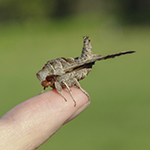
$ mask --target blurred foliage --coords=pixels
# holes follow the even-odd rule
[[[48,20],[71,16],[78,14],[87,13],[91,12],[106,13],[114,15],[120,18],[123,22],[130,23],[150,23],[150,1],[144,0],[125,0],[127,1],[121,0],[106,0],[108,1],[100,0],[71,0],[73,1],[67,0],[32,0],[28,1],[24,0],[20,1],[21,0],[1,0],[0,3],[0,22],[16,21],[19,22],[30,20],[30,21],[39,20],[44,20],[44,19]]]
[[[47,1],[49,0],[31,0],[27,2],[26,0],[21,0],[23,1],[17,0],[8,0],[4,1],[0,1],[0,18],[1,22],[4,21],[25,21],[29,19],[30,20],[34,20],[44,18],[48,17],[46,16],[53,12],[54,1],[53,0]]]
[[[0,1],[0,22],[9,21],[22,21],[31,20],[48,19],[60,17],[65,17],[72,14],[74,12],[77,1],[78,2],[77,0],[72,2],[73,1],[65,0],[35,0],[37,1],[33,0],[28,1],[24,0],[20,1],[21,0],[8,0],[4,1]]]
[[[125,0],[127,1],[121,0],[116,0],[116,2],[117,6],[118,6],[116,10],[117,10],[116,14],[118,14],[118,16],[122,17],[123,20],[126,21],[127,24],[134,23],[138,24],[141,23],[150,23],[150,1],[146,0]]]

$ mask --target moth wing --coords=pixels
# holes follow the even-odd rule
[[[98,58],[93,58],[91,59],[90,59],[80,62],[77,61],[76,63],[68,67],[63,69],[63,72],[68,73],[72,72],[73,71],[81,70],[81,69],[90,67],[91,68],[93,64],[94,64],[97,59]]]
[[[114,57],[126,54],[134,53],[136,51],[123,51],[121,52],[120,52],[104,56],[102,56],[98,54],[93,54],[93,58],[91,58],[81,62],[80,61],[78,62],[77,60],[76,64],[73,65],[65,69],[64,70],[65,73],[68,73],[76,70],[80,70],[84,68],[91,68],[92,66],[93,64],[94,66],[95,61],[105,60],[110,58],[114,58]]]
[[[75,64],[75,60],[72,58],[67,58],[67,59],[63,57],[59,58],[58,58],[54,60],[50,61],[51,65],[51,68],[52,66],[54,71],[53,72],[53,76],[60,76],[65,74],[66,73],[65,70],[68,70],[66,69],[71,67]]]

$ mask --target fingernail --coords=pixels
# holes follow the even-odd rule
[[[73,119],[77,116],[84,110],[85,110],[86,106],[87,108],[91,102],[89,101],[85,104],[74,113],[69,119],[64,122],[64,124],[65,124]]]

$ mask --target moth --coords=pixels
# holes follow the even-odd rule
[[[79,88],[82,92],[88,96],[84,90],[81,87],[79,83],[79,81],[85,78],[89,73],[92,69],[92,67],[95,63],[97,61],[104,60],[118,56],[126,54],[134,53],[136,51],[124,51],[108,55],[104,56],[102,56],[98,54],[93,54],[91,42],[91,40],[86,36],[83,37],[84,40],[82,52],[80,56],[76,58],[67,58],[67,59],[63,57],[51,60],[47,62],[44,66],[36,75],[38,79],[39,79],[41,84],[44,88],[42,92],[43,93],[48,86],[52,87],[52,88],[57,90],[59,94],[63,97],[66,102],[67,100],[62,93],[62,89],[65,87],[67,88],[74,102],[74,106],[76,106],[76,101],[73,96],[70,88],[71,86],[75,86]]]

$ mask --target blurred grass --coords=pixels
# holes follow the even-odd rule
[[[92,150],[90,149],[117,150],[145,150],[150,149],[150,128],[149,130],[150,122],[149,116],[150,112],[150,93],[149,95],[150,85],[149,78],[150,74],[149,67],[150,61],[149,57],[150,53],[150,46],[149,42],[150,36],[150,27],[146,26],[123,26],[113,18],[104,18],[100,16],[84,16],[53,22],[46,22],[28,23],[20,25],[14,24],[4,26],[0,26],[0,61],[1,79],[0,77],[1,88],[0,103],[1,107],[0,112],[1,116],[7,112],[11,108],[25,100],[38,94],[42,89],[38,80],[35,75],[38,70],[42,68],[46,61],[62,56],[66,57],[76,57],[80,55],[83,41],[82,36],[87,35],[91,38],[94,53],[98,53],[102,55],[113,53],[126,50],[137,50],[135,54],[123,56],[105,61],[97,62],[92,71],[81,83],[82,87],[88,91],[91,97],[91,104],[79,117],[62,127],[54,136],[38,149],[41,150],[56,149],[73,149],[71,150],[81,149]]]

